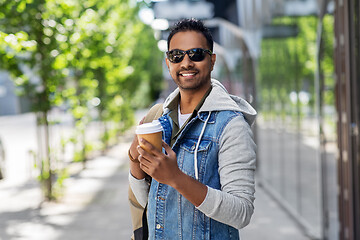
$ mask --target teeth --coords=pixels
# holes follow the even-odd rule
[[[188,76],[192,76],[196,74],[194,73],[185,73],[187,74],[183,74],[181,75],[187,77]]]

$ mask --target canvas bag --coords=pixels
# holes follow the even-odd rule
[[[139,204],[130,187],[129,185],[128,192],[128,199],[130,208],[132,224],[133,228],[133,234],[131,238],[133,240],[147,240],[148,238],[148,229],[146,212],[146,207],[144,208]],[[155,104],[149,111],[145,117],[143,123],[148,123],[161,117],[163,112],[163,104]],[[149,184],[150,184],[151,179],[148,180]]]

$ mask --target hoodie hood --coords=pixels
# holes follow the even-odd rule
[[[212,89],[210,93],[199,110],[199,114],[201,112],[226,111],[224,110],[233,111],[237,111],[243,113],[244,116],[247,122],[251,125],[254,123],[257,113],[256,111],[247,101],[240,97],[233,95],[229,94],[223,85],[218,81],[214,79],[211,79]],[[169,103],[176,97],[179,95],[179,89],[177,88],[172,92],[164,102],[163,109],[164,113],[171,111],[168,107]]]

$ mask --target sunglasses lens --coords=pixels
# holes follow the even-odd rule
[[[168,52],[168,58],[171,62],[176,63],[178,63],[182,61],[184,57],[185,53],[185,52],[178,50],[173,50]]]
[[[212,54],[210,50],[205,50],[201,48],[196,48],[185,51],[176,49],[167,52],[167,57],[171,63],[180,63],[184,58],[185,54],[189,54],[188,55],[191,61],[195,61],[198,62],[204,60],[206,53]]]
[[[195,61],[200,61],[204,60],[205,56],[205,53],[203,49],[197,48],[196,49],[192,49],[188,51],[190,52],[188,53],[190,60]]]

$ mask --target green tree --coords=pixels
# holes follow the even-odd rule
[[[260,78],[262,89],[266,96],[263,100],[264,106],[268,105],[267,110],[273,109],[276,104],[282,106],[277,108],[280,111],[273,111],[277,115],[291,115],[296,116],[302,111],[293,111],[294,107],[290,105],[289,97],[291,92],[298,94],[301,91],[312,93],[310,101],[314,102],[314,76],[316,65],[315,61],[316,45],[316,30],[317,18],[313,16],[306,16],[297,18],[287,17],[278,17],[273,20],[273,24],[293,26],[297,28],[298,32],[297,36],[285,38],[280,38],[264,39],[262,43],[263,54],[261,58],[259,67],[260,71]],[[300,105],[299,101],[295,106]]]
[[[316,71],[318,70],[324,79],[324,88],[320,90],[324,95],[322,104],[333,106],[334,104],[333,88],[334,84],[333,74],[334,70],[333,63],[333,16],[327,14],[323,20],[323,41],[319,63],[317,63],[317,34],[317,25],[319,20],[316,16],[290,17],[278,17],[273,20],[273,25],[283,25],[297,27],[299,33],[295,36],[286,38],[271,38],[262,40],[262,53],[259,66],[261,101],[260,105],[265,116],[274,118],[283,117],[282,121],[284,121],[284,117],[289,117],[289,124],[297,123],[296,127],[300,127],[300,120],[305,114],[303,109],[308,109],[313,115],[315,112],[315,99],[323,96],[316,96]],[[309,102],[305,104],[300,102],[299,93],[309,93]],[[290,96],[297,97],[291,100]]]
[[[52,180],[51,161],[49,139],[49,129],[48,114],[53,104],[53,100],[58,88],[62,85],[63,81],[58,71],[54,70],[52,66],[55,59],[58,46],[56,37],[58,32],[55,20],[47,14],[47,8],[45,0],[36,0],[12,1],[6,0],[1,2],[1,8],[0,25],[2,33],[8,35],[4,38],[6,46],[2,49],[2,68],[8,70],[15,80],[16,84],[24,95],[26,95],[31,102],[32,110],[36,113],[38,130],[39,146],[39,153],[41,160],[41,177],[44,183],[47,198],[52,199]],[[13,46],[8,46],[6,38],[13,38]],[[30,49],[25,43],[30,41],[32,47]],[[42,137],[39,135],[43,133]]]
[[[85,139],[86,127],[92,119],[90,112],[91,108],[97,107],[99,119],[104,123],[104,147],[108,147],[110,136],[116,136],[133,124],[133,108],[150,104],[159,91],[161,79],[161,60],[162,56],[156,45],[152,30],[137,18],[138,6],[132,5],[126,0],[113,1],[109,0],[100,1],[88,0],[61,1],[51,0],[0,0],[0,68],[8,71],[11,75],[21,94],[26,95],[32,104],[32,110],[36,113],[39,137],[39,156],[41,160],[41,179],[45,187],[45,196],[49,199],[53,198],[52,188],[53,170],[52,166],[53,152],[49,143],[49,124],[48,117],[49,113],[54,106],[67,105],[75,120],[75,131],[73,141],[77,143],[79,149],[78,160],[86,159],[86,146]],[[132,101],[142,95],[142,101]]]

